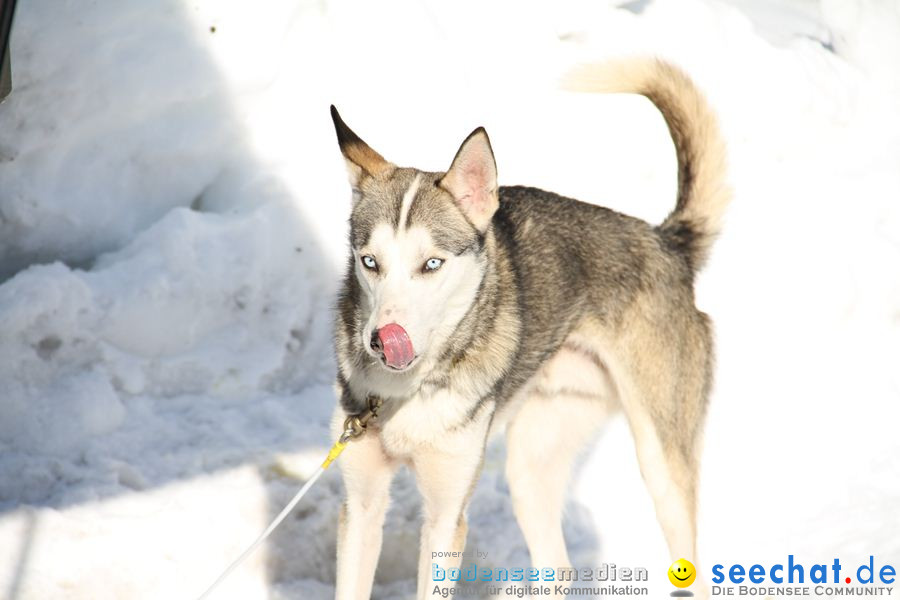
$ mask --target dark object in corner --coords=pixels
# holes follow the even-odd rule
[[[11,62],[9,48],[9,41],[14,10],[16,0],[0,0],[0,102],[8,95],[11,90]]]
[[[2,63],[0,61],[0,103],[8,95],[11,90],[11,78],[10,67],[9,52],[7,51],[3,53]]]

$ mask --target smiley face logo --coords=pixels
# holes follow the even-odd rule
[[[679,588],[685,588],[691,585],[694,581],[696,577],[696,570],[693,564],[689,561],[683,558],[675,561],[670,567],[668,571],[668,578],[673,585]]]

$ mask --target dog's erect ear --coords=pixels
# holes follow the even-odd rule
[[[387,161],[378,153],[371,148],[344,123],[333,104],[330,109],[338,140],[339,146],[346,162],[351,185],[356,190],[364,176],[379,177],[391,171],[395,168],[393,164]]]
[[[450,168],[440,181],[440,186],[453,196],[471,222],[482,232],[486,231],[499,205],[496,164],[488,136],[484,128],[479,127],[468,136],[459,149]]]

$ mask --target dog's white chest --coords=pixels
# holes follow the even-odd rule
[[[453,451],[457,445],[472,443],[465,431],[469,429],[481,431],[481,427],[469,427],[481,421],[491,408],[488,403],[475,410],[478,402],[447,390],[441,390],[430,394],[417,394],[396,407],[386,407],[385,418],[379,433],[384,447],[388,454],[399,457],[411,456],[418,449],[424,446],[432,448],[445,448],[449,451]]]

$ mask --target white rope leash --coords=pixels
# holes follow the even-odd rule
[[[281,523],[329,466],[340,454],[346,445],[347,439],[346,433],[331,449],[326,459],[321,465],[278,515],[247,549],[230,564],[197,600],[205,600],[218,586],[222,582],[258,548]]]
[[[333,445],[322,464],[260,536],[236,559],[225,570],[197,600],[205,600],[218,586],[222,582],[258,548],[281,523],[330,465],[333,461],[337,459],[350,441],[363,435],[370,421],[377,418],[379,409],[382,405],[382,400],[376,396],[369,394],[366,399],[367,409],[360,414],[348,416],[344,423],[344,431],[337,442]]]

